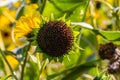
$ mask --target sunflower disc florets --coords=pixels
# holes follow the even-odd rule
[[[43,52],[51,56],[56,57],[62,56],[67,53],[68,53],[68,52],[71,48],[73,44],[73,35],[72,31],[65,23],[65,22],[54,20],[55,21],[50,21],[47,23],[42,26],[44,27],[41,27],[38,33],[37,37],[37,41],[40,48]]]

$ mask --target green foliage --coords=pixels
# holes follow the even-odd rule
[[[0,80],[3,80],[12,79],[10,78],[14,76],[11,75],[7,75],[2,78]]]
[[[16,18],[17,20],[23,15],[25,6],[25,2],[23,1],[21,5],[18,9],[17,11]]]
[[[88,5],[89,0],[78,0],[80,1],[76,0],[77,1],[69,0],[64,0],[66,1],[62,0],[53,0],[49,1],[46,1],[46,2],[42,15],[43,13],[43,17],[44,16],[50,17],[52,13],[53,15],[54,13],[55,18],[58,18],[64,15],[65,13],[66,15],[66,19],[68,20],[75,21],[79,22],[77,21],[83,21],[84,20],[84,16],[86,13],[85,12]]]
[[[41,20],[40,27],[38,28],[32,28],[32,31],[27,35],[26,39],[27,41],[23,44],[25,45],[19,47],[16,43],[17,49],[16,47],[14,52],[14,50],[10,50],[4,49],[6,50],[1,50],[1,44],[0,47],[0,74],[3,72],[2,77],[1,79],[1,74],[0,76],[0,80],[14,79],[17,80],[46,80],[99,80],[112,80],[111,75],[108,74],[106,67],[99,58],[98,54],[99,52],[99,43],[101,44],[103,43],[112,42],[118,45],[120,45],[120,31],[117,31],[117,28],[119,28],[119,23],[118,25],[119,17],[120,17],[117,12],[114,12],[115,9],[110,9],[110,11],[115,13],[110,15],[112,16],[108,19],[116,20],[112,22],[108,22],[110,23],[109,25],[115,25],[115,28],[109,28],[106,20],[106,24],[105,29],[101,30],[103,28],[99,25],[102,24],[102,20],[100,24],[96,22],[100,20],[95,16],[103,17],[103,15],[101,16],[97,15],[97,11],[98,12],[101,14],[103,9],[101,7],[99,11],[96,10],[95,6],[97,2],[97,1],[104,5],[101,5],[106,9],[105,5],[108,7],[109,7],[113,6],[110,4],[106,2],[108,1],[96,0],[98,1],[90,0],[37,0],[33,0],[29,3],[25,2],[25,0],[23,0],[20,5],[17,9],[16,17],[16,21],[22,16],[24,16],[24,11],[26,6],[35,3],[38,5],[37,12],[38,10],[41,14]],[[44,23],[49,21],[51,20],[61,20],[65,22],[72,29],[74,37],[74,43],[70,51],[66,55],[59,57],[52,57],[43,53],[41,49],[38,46],[38,44],[36,40],[36,37],[40,28],[42,27]],[[7,58],[8,54],[9,55],[16,59],[18,62],[18,67],[14,69],[15,68],[12,68]],[[0,9],[0,16],[5,12]],[[91,78],[84,76],[84,74],[88,74]],[[14,74],[15,73],[19,75],[19,77]],[[115,75],[119,77],[119,73]],[[116,15],[117,19],[114,19]],[[2,41],[1,38],[0,36],[0,41]],[[6,71],[9,69],[9,72]],[[90,15],[90,17],[86,16]],[[106,70],[102,70],[105,68]],[[115,79],[117,80],[118,79],[119,80],[119,78]],[[94,10],[95,7],[95,11]]]
[[[81,76],[83,72],[87,71],[92,68],[96,66],[99,61],[100,60],[95,60],[90,62],[89,62],[79,65],[69,68],[58,73],[50,75],[48,75],[48,80],[50,80],[58,76],[59,75],[63,75],[65,76],[61,79],[63,80],[74,80],[80,76],[80,74]]]

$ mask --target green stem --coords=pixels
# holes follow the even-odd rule
[[[10,71],[16,80],[18,80],[15,74],[14,73],[14,72],[11,66],[6,58],[5,54],[4,53],[1,49],[0,47],[0,52],[3,58],[7,64],[10,70]]]
[[[91,0],[88,0],[87,6],[86,6],[85,10],[82,21],[84,21],[86,16],[87,11],[90,1]]]
[[[120,30],[120,17],[119,13],[120,9],[116,11],[115,11],[116,23],[117,30]],[[120,8],[120,1],[119,0],[115,0],[115,6],[116,8]]]
[[[30,48],[30,42],[26,47],[28,48],[24,51],[26,51],[25,54],[25,58],[23,62],[21,74],[20,80],[23,80],[25,67],[27,62],[28,52]]]

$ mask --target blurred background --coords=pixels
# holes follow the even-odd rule
[[[15,39],[14,36],[14,28],[19,20],[22,16],[28,16],[32,14],[35,16],[35,15],[37,15],[31,12],[37,11],[39,12],[38,16],[39,15],[43,16],[46,20],[52,16],[50,15],[53,15],[55,19],[62,17],[66,14],[65,19],[66,21],[77,22],[84,22],[91,25],[95,30],[112,31],[119,31],[120,29],[120,0],[0,0],[0,47],[1,49],[0,53],[2,53],[5,55],[0,55],[0,79],[3,80],[17,80],[15,79],[21,80],[21,70],[24,63],[24,50],[27,42],[25,38]],[[94,67],[89,64],[94,64],[94,62],[88,63],[86,62],[93,61],[100,58],[99,57],[98,53],[99,45],[100,44],[105,43],[110,41],[113,34],[118,35],[117,37],[119,37],[119,33],[113,33],[111,32],[107,33],[99,32],[108,38],[106,39],[91,30],[87,29],[84,29],[72,26],[71,28],[73,29],[75,38],[75,42],[76,46],[72,48],[72,49],[69,55],[62,58],[56,59],[56,61],[53,60],[49,61],[48,59],[44,60],[44,55],[40,54],[40,52],[36,52],[34,55],[34,50],[35,52],[36,48],[34,45],[30,47],[28,61],[27,59],[26,67],[24,72],[24,76],[23,80],[94,80],[99,80],[101,79],[95,79],[93,78],[97,76],[107,67],[108,61],[99,61],[97,66]],[[104,77],[107,76],[107,78],[101,80],[114,80],[114,78],[110,79],[110,75],[109,75],[105,73]],[[120,44],[119,39],[118,41],[114,41],[114,43],[118,45]],[[17,78],[10,77],[14,74]],[[85,62],[88,66],[85,66]],[[108,34],[112,34],[110,35],[108,37]],[[20,26],[23,27],[24,29],[24,26]]]

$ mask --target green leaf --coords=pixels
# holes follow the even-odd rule
[[[83,34],[79,37],[80,39],[80,48],[81,46],[84,50],[79,52],[80,55],[77,63],[79,64],[85,62],[87,61],[85,60],[92,60],[96,58],[96,55],[93,54],[96,54],[98,49],[98,45],[97,41],[96,34],[95,34],[91,31],[87,29],[82,29],[81,34]],[[91,55],[92,58],[90,58]]]
[[[77,1],[73,0],[49,0],[51,1],[47,1],[43,11],[43,16],[50,17],[51,14],[54,14],[55,18],[58,18],[64,15],[65,13],[66,15],[66,19],[73,21],[78,21],[76,22],[81,21],[82,21],[85,15],[86,9],[88,5],[89,0],[75,0]]]
[[[25,2],[24,1],[18,9],[16,14],[16,18],[17,20],[23,15],[25,6]]]
[[[101,71],[97,77],[99,77],[101,79],[104,75],[107,70],[106,68],[105,70]]]
[[[104,38],[111,41],[120,41],[120,31],[109,31],[97,30],[93,30],[93,32],[94,32],[99,35],[100,35]]]
[[[94,28],[91,26],[91,25],[84,22],[71,22],[71,25],[79,26],[83,28],[92,29]]]
[[[92,61],[66,69],[64,71],[62,71],[55,74],[49,75],[47,77],[48,80],[54,79],[53,78],[57,77],[59,75],[59,76],[61,75],[64,74],[64,76],[62,80],[75,80],[75,78],[79,76],[82,75],[82,73],[96,66],[99,61],[99,60],[94,60],[94,61]],[[74,78],[74,79],[73,78]]]
[[[85,71],[87,71],[92,68],[97,66],[95,65],[97,64],[99,60],[95,60],[95,61],[88,62],[82,65],[77,66],[74,68],[73,69],[75,70],[73,70],[62,79],[63,80],[75,80],[78,76],[82,75]]]
[[[79,58],[78,54],[73,53],[69,53],[69,54],[63,57],[63,64],[67,67],[69,67],[75,65],[77,60],[78,60],[78,56]]]

